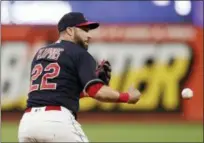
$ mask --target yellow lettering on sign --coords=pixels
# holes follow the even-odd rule
[[[139,71],[135,71],[135,73],[132,69],[129,74],[129,78],[128,81],[125,86],[124,91],[127,91],[129,86],[134,82],[136,87],[138,87],[138,84],[142,81],[146,81],[147,85],[146,90],[142,93],[143,95],[139,102],[137,104],[133,105],[124,104],[120,104],[120,109],[123,110],[133,110],[140,109],[149,110],[153,110],[157,108],[159,104],[160,98],[163,100],[161,100],[163,107],[167,110],[172,110],[176,109],[179,104],[179,95],[180,97],[179,88],[179,83],[181,79],[185,76],[189,66],[190,62],[189,60],[177,59],[176,59],[173,66],[164,65],[160,64],[156,64],[151,70],[146,68],[143,69]]]
[[[159,70],[164,71],[162,72],[161,73],[161,79],[163,83],[164,87],[163,92],[164,90],[164,98],[162,98],[162,104],[164,108],[168,110],[172,110],[176,108],[177,107],[179,103],[179,99],[181,94],[179,93],[180,91],[180,83],[179,83],[184,77],[188,71],[189,65],[190,65],[190,61],[189,60],[181,59],[177,59],[172,67],[161,66]]]

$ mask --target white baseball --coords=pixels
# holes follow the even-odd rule
[[[182,90],[182,94],[181,92],[183,98],[192,98],[193,96],[193,92],[190,88],[186,88]]]

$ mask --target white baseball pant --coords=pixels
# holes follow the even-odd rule
[[[61,111],[53,110],[46,111],[46,106],[44,107],[38,107],[33,108],[28,112],[24,113],[24,114],[20,122],[18,133],[18,136],[19,142],[88,142],[88,140],[82,129],[80,124],[76,121],[74,117],[70,111],[64,107],[61,106]]]

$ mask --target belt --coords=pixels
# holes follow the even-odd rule
[[[45,111],[53,111],[53,110],[57,111],[61,111],[61,106],[46,106],[45,109]],[[32,108],[33,107],[30,107],[26,109],[25,112],[26,113],[27,113],[31,112]],[[72,114],[75,118],[77,121],[77,114],[76,113],[71,111]]]
[[[45,111],[49,111],[54,110],[61,111],[61,107],[59,106],[46,106],[45,109]],[[31,106],[29,109],[28,107],[25,111],[25,113],[31,112],[32,108]]]

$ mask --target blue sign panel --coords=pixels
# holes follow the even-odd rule
[[[73,12],[74,11],[79,11],[85,13],[85,14],[89,20],[90,19],[98,21],[104,23],[168,23],[183,23],[187,22],[188,23],[192,21],[192,16],[190,12],[187,16],[182,16],[177,13],[175,9],[175,2],[173,1],[169,1],[169,4],[165,6],[160,6],[156,5],[151,1],[69,1],[72,7]]]
[[[203,1],[196,1],[195,3],[194,1],[193,8],[193,20],[194,24],[198,26],[203,27]]]

